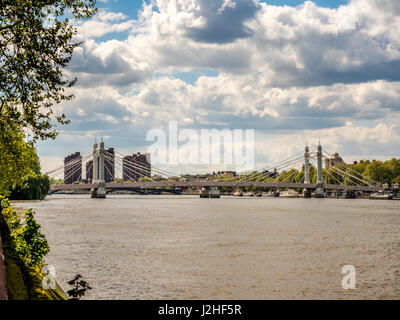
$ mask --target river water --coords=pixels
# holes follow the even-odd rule
[[[51,248],[45,262],[56,267],[57,279],[63,288],[68,289],[67,281],[72,279],[76,273],[81,273],[93,288],[85,298],[90,299],[400,299],[400,201],[325,199],[241,198],[201,199],[196,196],[110,196],[106,199],[90,199],[88,195],[54,195],[41,202],[18,202],[16,206],[34,209]],[[341,283],[344,276],[341,272],[343,265],[353,265],[356,269],[356,290],[343,290]]]

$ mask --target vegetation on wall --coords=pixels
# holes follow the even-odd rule
[[[43,261],[43,257],[48,253],[49,249],[47,241],[45,237],[40,230],[40,226],[34,218],[34,212],[30,209],[24,212],[23,218],[25,219],[23,224],[17,213],[11,206],[8,199],[0,195],[1,205],[1,213],[8,228],[9,232],[9,243],[5,247],[18,256],[25,265],[31,267],[40,266]]]
[[[0,195],[0,231],[3,242],[3,251],[5,260],[7,288],[9,299],[13,300],[28,299],[67,299],[59,288],[51,289],[44,289],[41,284],[44,277],[42,272],[43,258],[49,251],[49,247],[45,236],[41,233],[40,226],[35,219],[33,210],[26,210],[22,220],[16,211],[12,208],[8,199]]]

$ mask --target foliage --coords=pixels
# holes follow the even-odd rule
[[[33,142],[26,142],[22,133],[15,128],[12,131],[9,125],[7,131],[0,131],[0,193],[7,195],[10,199],[17,200],[28,199],[26,200],[37,199],[44,199],[48,192],[50,187],[49,177],[40,173],[40,162],[35,148]]]
[[[18,255],[28,266],[33,267],[37,266],[41,264],[44,256],[48,253],[49,247],[47,241],[45,237],[40,231],[41,227],[37,222],[34,217],[34,212],[30,209],[24,212],[25,224],[21,227],[16,229],[11,232],[11,236],[13,237],[15,245],[15,249]]]
[[[7,285],[8,299],[13,300],[39,299],[42,300],[62,300],[67,299],[57,287],[54,289],[43,289],[42,282],[44,276],[41,270],[44,255],[49,251],[46,239],[40,232],[40,227],[35,220],[33,212],[29,209],[24,215],[24,221],[22,221],[16,211],[13,210],[8,199],[0,195],[0,229],[2,237],[6,270],[6,281]]]
[[[21,221],[17,214],[13,209],[10,204],[9,200],[5,197],[1,195],[0,194],[1,206],[1,213],[7,225],[9,230],[13,230],[19,227],[21,222]]]
[[[2,214],[10,232],[11,243],[9,246],[27,267],[35,267],[41,264],[44,256],[48,253],[49,249],[47,241],[44,235],[40,231],[41,227],[34,218],[34,213],[31,209],[24,212],[24,223],[21,223],[21,220],[11,206],[8,199],[3,196],[0,196],[1,202]]]
[[[67,79],[63,72],[70,62],[73,51],[80,44],[72,39],[76,33],[76,29],[71,23],[68,17],[80,19],[90,18],[96,13],[95,0],[1,0],[0,6],[0,131],[4,130],[11,123],[19,129],[26,128],[32,134],[33,140],[39,139],[55,138],[56,134],[52,120],[64,124],[68,122],[63,114],[55,116],[52,106],[65,100],[73,99],[72,95],[65,93],[66,89],[74,85],[77,79]]]
[[[305,174],[304,171],[298,171],[295,177],[295,181],[296,183],[300,183],[304,182],[304,178]]]
[[[383,183],[389,182],[392,180],[391,175],[390,168],[384,163],[383,162],[374,160],[366,167],[365,171],[367,175],[368,176],[372,179]]]
[[[67,291],[67,293],[71,298],[72,296],[71,300],[78,300],[86,294],[86,291],[92,289],[87,282],[81,279],[83,277],[79,274],[77,274],[72,280],[68,281],[68,284],[73,287],[71,290]]]
[[[0,193],[5,194],[12,189],[13,185],[21,183],[24,177],[31,174],[40,174],[40,165],[36,150],[32,142],[25,142],[23,133],[15,128],[8,127],[4,131],[0,129]]]
[[[152,182],[153,180],[151,178],[147,177],[140,177],[138,181],[141,182]]]
[[[323,180],[326,184],[367,185],[367,182],[377,184],[400,182],[400,160],[394,158],[386,161],[368,160],[362,160],[353,164],[341,164],[336,166],[323,169],[322,174]],[[299,183],[304,181],[304,170],[299,170],[292,168],[292,169],[276,172],[272,172],[264,171],[260,172],[254,171],[246,175],[239,175],[235,177],[231,177],[223,176],[215,178],[215,180],[228,181],[268,182],[278,181],[279,182],[291,182]],[[310,164],[310,183],[315,184],[317,180],[317,168]]]
[[[29,174],[24,177],[20,183],[14,183],[13,188],[12,186],[11,192],[10,199],[15,200],[43,200],[49,192],[50,188],[50,180],[48,176],[43,174]]]
[[[50,178],[50,185],[64,184],[63,183],[65,182],[63,181],[65,180],[61,179]]]
[[[170,177],[169,176],[168,181],[180,181],[180,177],[174,176]]]

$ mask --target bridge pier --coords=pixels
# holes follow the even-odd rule
[[[98,184],[100,185],[96,188],[92,188],[90,194],[91,192],[91,198],[106,198],[106,191],[104,183],[103,185]]]
[[[324,193],[322,175],[322,148],[320,144],[318,145],[317,160],[317,181],[315,194],[315,198],[323,198],[325,197]]]
[[[351,190],[345,190],[345,198],[348,199],[352,199],[356,198],[355,191]]]
[[[305,162],[304,168],[305,176],[304,183],[306,184],[310,184],[310,165],[309,161],[310,157],[309,153],[309,149],[308,144],[305,148],[305,154],[304,152]],[[306,188],[304,188],[303,191],[303,197],[306,198],[311,198],[311,190]]]
[[[305,198],[311,198],[312,194],[311,190],[306,188],[304,188],[302,194],[304,199]]]
[[[200,198],[209,198],[209,194],[210,194],[209,188],[206,188],[204,186],[201,190],[200,194]]]

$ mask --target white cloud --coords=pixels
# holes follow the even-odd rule
[[[76,22],[79,37],[83,38],[92,37],[100,37],[108,33],[115,32],[122,32],[130,30],[134,27],[136,21],[132,20],[126,20],[127,16],[122,13],[117,13],[104,11],[100,11],[93,19],[84,22],[80,21]]]
[[[339,149],[352,156],[396,153],[399,145],[392,141],[400,138],[400,128],[389,119],[399,119],[400,99],[400,2],[396,0],[355,0],[336,9],[322,8],[309,1],[298,7],[273,6],[251,0],[157,0],[144,5],[137,21],[129,19],[125,14],[103,11],[93,20],[79,24],[79,38],[85,40],[83,45],[76,50],[69,72],[80,80],[75,90],[77,99],[58,108],[73,118],[73,125],[65,129],[72,132],[105,130],[120,138],[121,131],[134,135],[138,145],[148,129],[164,125],[170,120],[177,120],[183,125],[196,128],[204,127],[255,128],[260,136],[274,137],[271,141],[259,141],[265,157],[284,155],[304,144],[308,136],[324,136],[334,149]],[[176,74],[182,71],[189,72],[197,69],[215,70],[220,74],[215,77],[201,76],[192,84],[158,74]],[[126,40],[105,40],[100,37],[113,32],[126,32]]]

